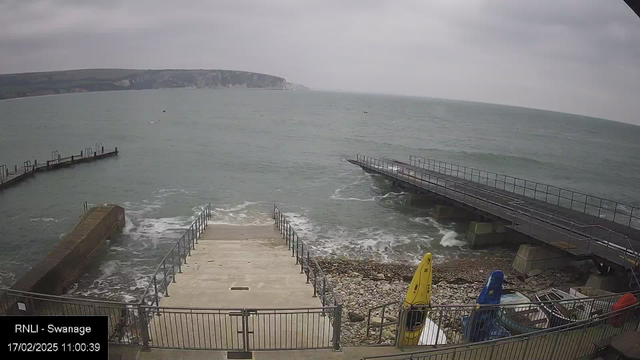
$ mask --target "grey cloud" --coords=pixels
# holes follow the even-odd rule
[[[640,107],[635,96],[640,90],[640,20],[622,1],[582,0],[529,1],[491,0],[379,0],[325,1],[279,0],[270,1],[80,0],[65,1],[43,0],[10,1],[0,2],[0,73],[95,67],[162,68],[228,68],[271,73],[315,88],[390,93],[472,100],[535,107],[602,117],[639,124]]]

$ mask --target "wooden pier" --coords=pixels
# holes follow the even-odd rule
[[[111,151],[105,151],[104,146],[98,146],[94,149],[90,148],[86,148],[78,154],[65,157],[61,157],[58,151],[52,151],[51,155],[51,159],[41,163],[37,159],[32,162],[29,160],[24,162],[22,167],[15,165],[12,169],[4,165],[0,165],[0,190],[3,190],[24,180],[35,175],[36,173],[41,172],[55,170],[83,163],[91,162],[118,155],[118,147]]]

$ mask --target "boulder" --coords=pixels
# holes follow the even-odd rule
[[[540,269],[534,269],[530,271],[527,274],[528,277],[533,277],[541,274],[542,272],[542,270]]]
[[[365,316],[362,315],[354,312],[349,312],[348,315],[349,320],[352,322],[361,322],[365,320]]]

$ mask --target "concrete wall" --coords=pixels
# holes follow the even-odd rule
[[[525,274],[534,269],[539,269],[543,270],[552,268],[557,269],[565,267],[583,264],[585,262],[579,261],[574,261],[568,257],[566,253],[556,250],[551,247],[541,245],[541,246],[525,244],[520,246],[517,254],[512,265],[514,269],[523,274]]]
[[[586,287],[613,292],[619,292],[628,290],[628,286],[629,282],[627,277],[622,275],[612,274],[605,275],[599,274],[591,274],[585,286]]]
[[[469,227],[466,237],[466,241],[469,243],[471,248],[476,248],[486,246],[496,245],[504,243],[506,238],[506,229],[504,224],[491,222],[485,222],[471,221]]]
[[[125,221],[124,210],[121,206],[111,204],[92,208],[85,213],[71,232],[63,238],[55,248],[43,259],[13,285],[11,289],[51,294],[63,294],[83,272],[104,244],[107,238],[115,232],[123,228]]]

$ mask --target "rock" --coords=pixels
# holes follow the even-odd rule
[[[375,278],[378,280],[383,280],[385,279],[385,275],[382,273],[378,273],[380,274],[377,274]]]
[[[383,291],[387,291],[391,290],[392,286],[391,288],[391,285],[387,284],[383,286],[382,289]]]
[[[530,271],[527,274],[528,277],[533,277],[538,275],[542,273],[542,270],[540,269],[534,269]]]
[[[370,319],[370,324],[378,324],[378,325],[382,324],[382,320],[381,317],[373,316]]]
[[[407,283],[410,283],[412,281],[413,277],[414,276],[407,275],[403,275],[402,278],[403,281]]]
[[[382,333],[382,336],[383,340],[392,340],[395,338],[395,334],[391,331],[388,329],[384,329]]]
[[[350,321],[353,322],[361,322],[365,320],[365,316],[353,312],[349,312],[348,315]]]
[[[397,320],[397,318],[393,316],[389,315],[388,314],[385,318],[386,321],[391,322],[396,322]]]

